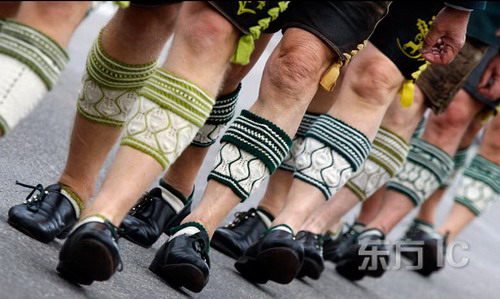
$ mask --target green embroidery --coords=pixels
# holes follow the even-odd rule
[[[155,72],[157,61],[155,60],[146,64],[133,65],[124,63],[109,56],[104,50],[102,46],[102,30],[94,43],[88,55],[86,69],[88,76],[100,86],[103,87],[113,89],[126,89],[124,90],[138,89],[142,88],[144,84]]]
[[[197,126],[201,128],[209,116],[215,100],[211,95],[194,84],[187,80],[177,76],[165,70],[159,69],[154,75],[146,84],[140,95],[147,98],[161,107],[167,108]]]
[[[29,67],[34,72],[39,76],[49,90],[53,87],[58,79],[61,72],[67,63],[68,57],[64,49],[59,46],[55,41],[36,29],[15,21],[10,20],[3,23],[0,34],[0,53],[13,57]]]

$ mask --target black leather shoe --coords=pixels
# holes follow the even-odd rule
[[[340,235],[336,238],[333,238],[329,235],[324,235],[323,242],[323,256],[324,260],[328,260],[335,263],[339,260],[339,256],[338,249],[341,244],[345,242],[356,234],[356,229],[360,229],[365,226],[359,223],[355,223],[350,226],[346,224],[347,230]]]
[[[156,254],[154,259],[149,267],[151,271],[163,279],[172,286],[176,288],[184,287],[194,292],[200,292],[208,282],[209,277],[210,261],[208,253],[209,249],[209,242],[208,235],[205,231],[201,231],[193,235],[184,234],[176,237],[166,242],[159,250]]]
[[[305,231],[301,231],[297,234],[296,238],[302,245],[304,249],[304,260],[301,268],[297,277],[301,278],[306,276],[316,280],[320,277],[321,273],[324,271],[323,248],[323,240],[321,235],[315,234],[311,232]]]
[[[59,258],[59,263],[56,270],[65,278],[73,282],[84,285],[89,285],[94,281],[104,281],[109,279],[115,273],[119,266],[121,271],[121,260],[117,243],[118,237],[115,226],[108,221],[103,222],[88,222],[81,225],[68,237],[60,251]]]
[[[160,188],[154,188],[143,196],[137,205],[132,208],[132,209],[122,222],[121,227],[124,232],[123,237],[128,240],[143,247],[148,248],[152,246],[160,237],[164,232],[167,233],[173,227],[179,225],[182,220],[190,213],[191,201],[187,204],[177,213],[175,209],[164,199]],[[181,197],[181,194],[176,194],[172,190],[171,196]]]
[[[446,256],[446,242],[447,236],[443,236],[435,232],[430,228],[425,227],[414,222],[409,228],[401,240],[401,255],[409,260],[414,267],[418,267],[414,271],[424,276],[429,276],[433,273],[438,271],[444,267],[444,260]]]
[[[237,260],[249,246],[250,247],[267,228],[265,223],[257,213],[256,209],[252,208],[246,212],[239,212],[235,214],[235,220],[230,224],[228,226],[217,229],[214,234],[211,241],[211,246],[215,249],[228,256]]]
[[[31,186],[18,183],[20,185],[34,190],[29,194],[25,203],[13,206],[8,213],[8,223],[15,228],[25,234],[41,242],[48,243],[52,241],[57,237],[64,238],[77,220],[77,215],[73,206],[68,198],[61,193],[62,185],[58,184],[51,185],[45,188],[40,184],[36,186]],[[38,190],[39,194],[32,196]]]
[[[336,265],[336,271],[345,278],[353,281],[361,279],[366,276],[370,276],[376,278],[381,277],[386,270],[389,263],[389,258],[390,252],[384,243],[385,235],[379,229],[367,229],[362,232],[356,234],[346,242],[341,245],[338,249],[339,253],[339,259]]]
[[[269,280],[282,284],[288,284],[296,277],[302,265],[304,254],[304,250],[301,243],[296,240],[292,234],[286,231],[277,229],[269,231],[263,235],[253,244],[248,248],[235,264],[236,269],[248,280],[255,283],[265,283]]]

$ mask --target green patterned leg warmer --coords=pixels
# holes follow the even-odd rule
[[[470,151],[471,151],[471,147],[468,147],[463,149],[459,149],[456,153],[453,158],[454,162],[454,167],[443,183],[440,187],[441,188],[446,188],[450,186],[460,175],[464,169],[470,162],[467,158]]]
[[[92,47],[88,55],[86,67],[86,71],[82,79],[82,84],[78,100],[78,112],[84,118],[90,121],[107,125],[118,126],[124,126],[129,112],[134,102],[138,99],[140,90],[148,79],[155,73],[156,61],[147,64],[137,65],[132,65],[124,63],[112,58],[106,53],[102,47],[102,32],[101,32]]]
[[[453,168],[453,159],[445,152],[433,145],[420,139],[414,138],[410,144],[410,150],[405,163],[395,177],[391,179],[387,185],[387,189],[395,190],[407,196],[416,207],[425,200],[438,189]]]
[[[155,73],[146,83],[132,109],[127,124],[125,133],[120,144],[130,146],[149,155],[154,158],[166,169],[173,163],[186,147],[190,144],[196,133],[202,127],[209,115],[215,101],[213,96],[187,80],[162,69],[158,69]]]
[[[236,90],[230,94],[218,97],[208,119],[203,126],[197,133],[191,144],[191,145],[199,147],[208,147],[215,143],[227,124],[231,121],[235,113],[239,93],[241,89],[241,83]]]
[[[417,125],[414,132],[412,136],[412,138],[420,138],[422,135],[424,131],[427,124],[428,119],[427,115],[424,115]]]
[[[31,112],[47,92],[52,89],[69,60],[66,51],[59,46],[57,42],[36,29],[12,20],[2,22],[0,30],[0,127],[5,134]]]
[[[402,166],[405,160],[409,150],[409,144],[398,135],[391,131],[381,127],[378,132],[373,142],[371,151],[361,170],[357,173],[346,183],[346,187],[359,197],[360,201],[364,201],[390,180]]]
[[[371,144],[369,140],[363,133],[339,120],[334,118],[326,114],[322,114],[307,133],[302,146],[297,155],[295,163],[296,168],[294,173],[294,177],[312,185],[318,188],[324,195],[326,200],[332,197],[350,179],[352,175],[358,171],[368,156],[371,149]]]
[[[488,209],[498,197],[500,193],[500,165],[494,163],[486,159],[479,155],[476,155],[473,159],[469,166],[465,169],[454,200],[468,208],[474,215],[479,215]]]
[[[295,162],[297,154],[303,143],[306,134],[313,124],[319,117],[321,114],[310,113],[306,112],[300,124],[297,132],[293,140],[293,144],[289,152],[286,157],[282,163],[279,167],[279,169],[291,172],[295,172]]]
[[[290,137],[281,129],[271,122],[254,114],[244,109],[241,114],[226,131],[221,140],[221,147],[217,156],[215,164],[208,178],[216,181],[229,187],[243,201],[248,198],[252,191],[260,185],[264,179],[271,175],[282,162],[291,147],[292,141]]]

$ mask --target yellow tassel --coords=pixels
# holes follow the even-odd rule
[[[342,66],[342,62],[336,62],[331,66],[323,76],[320,81],[320,86],[322,86],[325,90],[330,91],[332,91],[336,84],[336,82],[340,74],[340,69]]]
[[[406,80],[403,84],[399,92],[400,96],[401,94],[400,101],[400,105],[403,107],[409,107],[412,105],[414,93],[414,85],[413,80]]]
[[[249,35],[245,35],[241,37],[240,38],[237,45],[232,57],[231,58],[231,62],[237,64],[245,65],[249,63],[251,54],[253,51],[255,46],[253,37],[250,33]]]
[[[119,8],[124,9],[129,7],[130,5],[130,1],[113,1],[113,3],[119,7]]]

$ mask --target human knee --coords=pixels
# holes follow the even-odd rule
[[[313,43],[309,43],[304,40],[304,42],[298,42],[294,44],[284,42],[279,50],[274,53],[268,62],[265,72],[270,84],[280,92],[286,96],[281,99],[286,99],[289,106],[291,101],[303,101],[308,98],[303,96],[303,91],[317,86],[322,74],[329,64],[329,60],[324,58],[328,55],[325,51],[324,46]]]
[[[452,103],[447,109],[444,114],[433,117],[429,123],[434,129],[449,133],[452,130],[461,129],[467,127],[473,117],[473,114],[467,106],[461,105],[457,102],[458,103]]]
[[[236,33],[236,29],[226,18],[206,4],[193,2],[184,4],[180,14],[179,21],[176,32],[185,40],[191,51],[205,55],[210,56],[210,50],[218,52],[217,48],[231,42]]]
[[[347,77],[350,83],[351,88],[361,101],[367,102],[368,104],[376,106],[382,106],[386,105],[392,101],[396,90],[399,89],[403,81],[403,78],[396,66],[387,58],[379,55],[373,55],[373,57],[366,57],[360,61],[353,60],[351,67],[348,71]]]
[[[126,31],[127,35],[132,37],[153,35],[157,37],[158,35],[167,36],[173,29],[179,10],[180,5],[176,4],[171,5],[166,5],[155,9],[136,7],[133,6],[123,10],[119,10],[113,19],[110,23],[110,26],[114,26],[118,29]]]
[[[77,2],[69,1],[35,1],[33,2],[28,2],[24,5],[34,5],[33,9],[34,9],[37,15],[43,18],[49,22],[56,22],[59,24],[64,21],[65,26],[74,25],[78,24],[83,18],[89,6],[89,1],[75,1]]]

